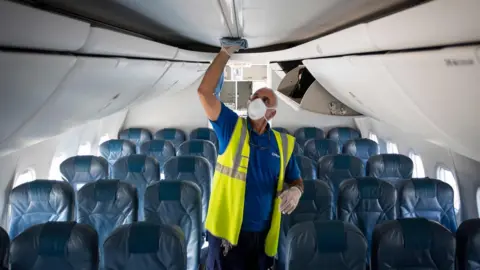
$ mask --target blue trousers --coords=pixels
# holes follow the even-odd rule
[[[268,270],[273,264],[273,258],[266,255],[264,251],[265,249],[265,241],[268,231],[264,232],[245,232],[241,231],[239,238],[238,245],[231,248],[225,255],[224,253],[225,249],[222,246],[222,240],[208,233],[207,238],[209,243],[209,247],[207,261],[207,270]]]

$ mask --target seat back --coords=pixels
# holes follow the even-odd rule
[[[165,180],[181,181],[179,180],[190,181],[198,185],[200,188],[202,196],[202,223],[206,222],[205,221],[211,190],[211,183],[212,177],[210,171],[210,164],[206,158],[198,156],[176,156],[167,161],[164,167],[164,174]]]
[[[50,222],[42,224],[38,224],[29,228],[12,240],[10,251],[10,270],[34,270],[57,269],[71,269],[98,270],[98,245],[97,234],[94,229],[85,224],[78,224],[74,222]]]
[[[94,183],[90,183],[81,188],[77,194],[77,222],[89,225],[97,231],[99,239],[99,246],[102,247],[105,240],[113,230],[121,225],[128,224],[137,221],[138,211],[138,201],[136,189],[130,184],[116,180],[101,180]]]
[[[339,152],[339,148],[337,142],[327,139],[312,139],[305,143],[304,150],[304,154],[307,158],[308,157],[316,162],[318,162],[320,158],[327,155],[331,155],[338,154]]]
[[[421,218],[409,218],[389,221],[376,227],[373,236],[372,259],[372,270],[394,269],[443,270],[455,270],[455,237],[449,230],[437,223]]]
[[[10,215],[9,234],[12,239],[25,230],[34,225],[51,221],[69,221],[73,220],[74,210],[74,192],[72,188],[67,182],[50,180],[37,180],[17,186],[10,192]]]
[[[0,269],[3,270],[8,270],[8,263],[10,244],[10,239],[8,234],[4,229],[0,227]]]
[[[202,243],[202,211],[201,190],[197,184],[187,181],[173,181],[165,180],[148,187],[145,196],[145,220],[150,223],[170,225],[175,225],[181,228],[185,236],[187,248],[187,270],[195,270],[199,268],[200,250]]]
[[[63,176],[64,180],[68,181],[76,191],[80,188],[85,184],[99,180],[108,178],[108,162],[104,158],[95,156],[75,156],[67,159],[60,164],[60,171]]]
[[[304,155],[304,151],[302,146],[297,142],[295,142],[293,154],[299,156],[300,156]]]
[[[317,179],[317,171],[316,164],[314,161],[307,157],[303,156],[295,156],[300,172],[301,177],[304,181],[315,180]]]
[[[465,220],[458,228],[456,235],[456,251],[458,263],[458,269],[473,270],[477,269],[480,264],[480,219],[476,218],[474,219]]]
[[[121,140],[113,139],[114,140],[109,140],[103,143],[99,146],[100,150],[100,155],[108,161],[109,167],[109,175],[112,176],[113,166],[116,161],[122,157],[132,155],[136,153],[135,145],[129,141],[125,140]]]
[[[161,171],[165,162],[172,157],[176,155],[176,151],[174,146],[171,141],[163,140],[152,140],[146,142],[141,145],[140,150],[140,154],[146,155],[151,157],[155,159],[158,163]]]
[[[327,138],[336,141],[338,144],[340,149],[342,149],[345,143],[350,140],[361,138],[361,135],[359,131],[355,129],[348,127],[337,127],[339,128],[334,128],[330,130],[327,134]]]
[[[370,246],[373,231],[376,225],[388,220],[393,220],[397,218],[396,209],[397,193],[395,187],[385,181],[371,177],[363,177],[346,180],[340,185],[337,207],[338,211],[338,219],[353,224],[359,228],[365,236]]]
[[[286,261],[288,262],[286,270],[311,270],[324,269],[347,270],[366,270],[367,243],[361,231],[353,225],[339,221],[308,221],[295,226],[288,232]]]
[[[142,222],[119,226],[107,239],[104,244],[105,268],[109,270],[129,270],[133,269],[138,270],[164,269],[173,270],[185,270],[187,266],[186,259],[187,261],[185,241],[183,234],[179,228],[171,226]]]
[[[334,201],[337,202],[337,197],[339,186],[344,180],[359,177],[366,175],[361,160],[355,157],[347,155],[329,155],[321,158],[318,163],[318,179],[324,181],[329,185],[332,190],[334,194]]]
[[[272,128],[278,132],[287,134],[291,134],[290,133],[286,128],[282,127],[274,127]]]
[[[189,136],[190,140],[205,140],[209,141],[213,143],[215,147],[215,149],[218,149],[219,145],[218,139],[216,134],[213,129],[207,128],[197,128],[192,131]]]
[[[421,217],[438,222],[454,233],[457,228],[455,211],[454,210],[454,193],[452,187],[446,183],[436,179],[424,178],[412,179],[405,182],[399,191],[399,216],[403,218],[412,218]]]
[[[150,131],[146,129],[142,128],[129,128],[119,132],[118,137],[118,139],[121,139],[131,141],[136,147],[138,153],[139,147],[140,149],[141,144],[152,139],[152,135]]]
[[[367,175],[385,180],[393,184],[396,188],[400,188],[403,184],[404,180],[412,178],[413,170],[413,164],[412,160],[408,157],[403,155],[397,154],[382,154],[373,156],[368,160],[366,169]]]
[[[177,154],[179,156],[198,156],[205,157],[209,161],[211,173],[213,176],[215,166],[216,166],[217,153],[215,145],[211,141],[200,139],[193,139],[183,143],[178,147]]]
[[[154,138],[154,139],[161,140],[166,140],[171,142],[174,146],[176,148],[182,143],[186,140],[186,135],[182,130],[173,128],[167,128],[159,130],[155,133]]]
[[[143,206],[144,208],[144,196],[147,186],[159,181],[160,176],[158,163],[153,158],[143,155],[138,155],[136,154],[120,158],[114,165],[113,172],[113,178],[131,184],[137,189],[138,199],[138,220],[142,221],[144,217]]]
[[[325,137],[324,131],[321,129],[313,127],[302,127],[304,128],[300,128],[295,131],[294,136],[301,147],[304,148],[305,143],[309,140],[312,139],[324,139]]]
[[[374,141],[369,139],[363,138],[358,139],[350,140],[346,142],[343,146],[343,153],[349,155],[355,156],[362,160],[365,167],[369,158],[375,155],[380,154],[378,144]]]

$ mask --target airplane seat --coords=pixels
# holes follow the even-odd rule
[[[478,218],[463,221],[459,227],[456,233],[456,251],[458,263],[458,268],[456,269],[473,270],[477,269],[480,265],[480,219]]]
[[[290,134],[290,132],[288,131],[289,130],[283,127],[273,127],[274,131],[275,129],[276,131],[281,133]]]
[[[438,222],[454,233],[457,229],[456,216],[454,209],[454,195],[453,188],[447,183],[436,179],[424,178],[414,178],[405,182],[399,191],[399,216],[403,218],[414,218],[421,217]]]
[[[372,270],[394,269],[443,270],[455,270],[455,237],[450,231],[441,225],[423,218],[409,218],[389,221],[379,225],[375,229],[373,236],[372,257],[371,262]]]
[[[127,140],[132,142],[136,147],[137,152],[139,152],[139,147],[140,149],[141,144],[152,139],[152,135],[150,131],[146,129],[142,128],[129,128],[119,132],[118,137],[118,139],[122,139]]]
[[[164,180],[183,181],[190,181],[196,184],[200,187],[202,198],[202,224],[204,224],[208,207],[211,190],[211,184],[212,178],[209,161],[206,158],[198,156],[175,156],[166,162],[164,168]]]
[[[289,231],[287,241],[287,270],[316,270],[320,269],[351,270],[366,270],[367,260],[367,242],[361,231],[355,226],[351,224],[336,220],[332,221],[310,221],[301,223],[296,225]]]
[[[355,156],[361,159],[365,167],[369,158],[375,155],[380,155],[379,145],[374,141],[369,139],[363,138],[358,139],[350,140],[344,143],[342,153],[350,155]]]
[[[60,171],[63,176],[63,178],[71,184],[75,191],[79,190],[82,185],[99,180],[108,178],[108,162],[104,158],[95,156],[87,155],[89,156],[74,156],[67,159],[60,164]]]
[[[114,165],[113,172],[113,178],[131,184],[137,189],[138,199],[138,220],[143,221],[144,217],[144,196],[146,187],[159,181],[160,176],[158,163],[152,158],[145,155],[136,154],[120,158]]]
[[[304,222],[311,222],[332,220],[334,217],[335,207],[333,199],[333,193],[327,184],[318,180],[313,180],[304,182],[304,192],[295,210],[289,215],[283,215],[282,218],[278,252],[278,270],[285,270],[287,262],[287,236],[289,231],[297,224]]]
[[[167,160],[176,155],[176,151],[174,146],[171,141],[163,140],[159,140],[155,139],[150,141],[144,142],[140,147],[140,154],[146,155],[151,157],[155,159],[158,163],[161,171]]]
[[[304,154],[304,153],[303,146],[302,148],[298,142],[295,142],[293,154],[299,156],[303,156]]]
[[[158,131],[154,134],[154,139],[159,140],[165,140],[169,141],[173,144],[176,149],[179,145],[185,141],[186,141],[186,134],[182,130],[173,128],[165,128]]]
[[[104,245],[105,263],[105,269],[112,270],[148,270],[157,269],[180,270],[185,270],[187,265],[187,255],[184,235],[178,227],[144,222],[140,222],[119,226],[106,240]]]
[[[309,158],[305,156],[295,156],[300,172],[301,178],[305,181],[315,180],[318,179],[317,176],[317,172],[316,163],[312,160]]]
[[[103,252],[102,247],[105,240],[113,230],[121,225],[128,224],[137,221],[138,213],[138,201],[136,189],[130,184],[116,180],[100,180],[96,182],[87,184],[80,189],[77,194],[77,222],[89,225],[97,231],[98,235],[100,250],[101,265],[103,265]]]
[[[36,180],[31,182],[25,183],[18,186],[13,189],[10,194],[10,216],[9,233],[11,240],[25,230],[34,225],[51,221],[69,221],[73,220],[74,214],[74,190],[67,182],[51,180]]]
[[[191,140],[205,140],[209,141],[213,143],[215,147],[215,149],[219,149],[219,144],[218,139],[216,134],[213,129],[207,128],[198,128],[191,131],[189,138]]]
[[[304,148],[306,142],[311,139],[324,139],[325,135],[323,130],[315,127],[304,127],[298,129],[294,132],[294,136],[301,147]]]
[[[340,185],[337,208],[338,214],[338,219],[356,225],[362,232],[366,238],[369,245],[369,252],[371,249],[372,234],[376,225],[389,220],[394,220],[397,216],[396,212],[397,192],[394,186],[385,181],[371,177],[362,177],[346,180]]]
[[[27,229],[12,240],[10,251],[10,270],[34,270],[57,269],[71,269],[94,270],[98,270],[98,241],[96,231],[88,225],[76,223],[77,222],[49,222],[42,224],[38,224]]]
[[[8,270],[8,263],[10,244],[10,239],[8,234],[1,226],[0,229],[0,269],[3,270]]]
[[[348,141],[353,139],[357,139],[361,138],[361,136],[360,132],[356,129],[348,127],[339,127],[329,130],[327,134],[327,138],[333,140],[337,142],[339,146],[339,149],[343,149],[344,144]]]
[[[201,190],[197,184],[187,181],[171,181],[165,180],[148,187],[145,196],[145,221],[156,224],[175,225],[180,227],[185,236],[187,251],[187,270],[197,270],[199,265],[201,245],[203,244],[202,235],[203,228],[202,225],[202,203]]]
[[[304,154],[307,158],[308,157],[316,162],[318,162],[320,158],[324,156],[329,155],[339,154],[339,148],[337,142],[327,139],[312,139],[305,143],[304,150]]]
[[[100,151],[100,155],[105,159],[106,159],[109,165],[109,176],[112,176],[113,170],[113,166],[117,160],[122,157],[131,155],[136,154],[135,145],[129,141],[125,140],[112,139],[107,141],[103,143],[99,146]]]
[[[318,163],[318,179],[327,183],[332,190],[334,194],[334,202],[337,202],[338,192],[340,185],[344,180],[359,177],[361,177],[365,175],[363,164],[360,159],[352,156],[346,155],[328,155],[321,158]]]
[[[412,160],[408,157],[400,154],[381,154],[370,157],[367,163],[366,169],[367,175],[385,180],[393,184],[397,189],[401,187],[406,179],[411,179],[413,172],[413,164]]]
[[[190,139],[192,140],[186,141],[179,146],[177,152],[177,156],[198,156],[205,157],[209,161],[211,173],[213,175],[216,164],[217,157],[217,153],[215,145],[211,141],[200,139]]]

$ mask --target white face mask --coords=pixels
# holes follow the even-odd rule
[[[259,98],[256,99],[252,101],[249,101],[247,109],[248,115],[250,119],[254,120],[258,120],[265,117],[265,115],[267,111],[267,109],[273,109],[271,108],[267,108],[263,101]]]

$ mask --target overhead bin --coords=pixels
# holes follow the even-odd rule
[[[36,9],[8,1],[0,0],[0,46],[61,51],[75,51],[81,48],[87,39],[90,29],[90,24],[66,17]]]

